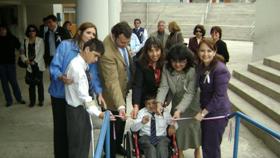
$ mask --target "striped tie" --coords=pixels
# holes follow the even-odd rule
[[[91,79],[92,79],[90,72],[89,68],[88,70],[87,68],[85,72],[86,74],[89,86],[89,94],[93,99],[94,97],[94,92],[92,83]]]
[[[127,53],[126,48],[121,48],[121,49],[125,63],[126,64],[127,74],[128,81],[130,81],[131,77],[130,69],[129,60],[128,51]]]
[[[156,126],[155,113],[153,112],[154,113],[150,113],[152,114],[151,121],[151,132],[150,139],[150,143],[154,145],[157,145],[159,141],[159,139],[156,135]]]

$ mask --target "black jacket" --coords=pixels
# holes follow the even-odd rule
[[[226,43],[220,39],[216,42],[217,52],[217,53],[223,56],[225,61],[225,63],[229,61],[229,53],[228,52]]]
[[[20,44],[19,39],[12,35],[8,35],[6,36],[0,36],[0,53],[1,57],[0,60],[0,64],[15,64],[15,50],[20,48]]]
[[[147,68],[142,65],[137,61],[136,64],[136,70],[133,82],[132,89],[132,103],[133,105],[136,104],[140,105],[140,108],[144,107],[144,102],[147,95],[151,96],[156,96],[159,85],[156,84],[154,73],[154,70],[150,68]]]

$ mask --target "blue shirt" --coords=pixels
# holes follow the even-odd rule
[[[59,81],[58,77],[64,75],[68,65],[73,58],[76,57],[79,52],[79,48],[76,43],[75,44],[73,40],[63,40],[59,45],[56,50],[56,52],[53,58],[49,68],[51,81],[49,88],[49,92],[52,97],[61,98],[65,98],[65,93],[64,84],[60,79]],[[93,64],[90,64],[89,67],[90,71],[92,74],[93,79],[92,80],[92,85],[95,93],[98,94],[102,93],[102,89],[98,71],[98,67],[97,63]]]

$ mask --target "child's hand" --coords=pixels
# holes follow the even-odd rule
[[[175,134],[176,132],[176,130],[174,126],[169,126],[168,131],[168,136],[171,136]]]
[[[142,124],[144,124],[148,123],[150,119],[149,116],[150,115],[145,115],[142,119]]]

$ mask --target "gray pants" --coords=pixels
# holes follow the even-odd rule
[[[83,106],[73,107],[67,104],[66,109],[67,129],[68,138],[68,142],[69,158],[88,158],[90,144],[91,138],[91,127],[89,115],[87,111],[85,110]]]
[[[169,152],[168,148],[170,141],[166,136],[163,136],[159,137],[159,143],[155,146],[150,143],[150,141],[149,136],[141,136],[139,140],[139,143],[140,147],[144,152],[145,157],[148,158],[168,158],[169,156]]]

